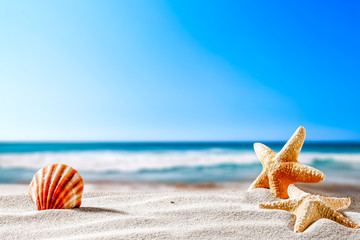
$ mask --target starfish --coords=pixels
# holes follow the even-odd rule
[[[249,190],[257,188],[270,188],[271,191],[276,197],[284,199],[288,198],[287,188],[291,184],[299,182],[310,183],[317,183],[322,182],[325,178],[325,174],[318,170],[298,162],[297,158],[301,150],[305,137],[306,131],[301,125],[284,146],[279,153],[276,153],[266,146],[260,143],[254,143],[254,149],[263,166],[263,170],[250,187]]]
[[[290,199],[279,201],[264,203],[260,203],[259,206],[260,208],[271,209],[276,209],[285,210],[293,213],[296,217],[295,219],[294,232],[303,232],[309,225],[318,220],[322,218],[326,218],[337,222],[347,227],[359,229],[360,227],[353,222],[337,211],[347,209],[350,205],[351,201],[349,197],[345,198],[326,197],[318,195],[314,195],[305,192],[301,190],[292,184],[288,189]]]

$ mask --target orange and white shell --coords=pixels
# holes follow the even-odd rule
[[[62,164],[53,164],[45,167],[39,170],[34,176],[30,184],[29,193],[31,199],[37,205],[38,210],[55,209],[66,209],[80,207],[81,203],[81,199],[83,190],[83,182],[82,178],[78,172],[74,169],[66,165]]]

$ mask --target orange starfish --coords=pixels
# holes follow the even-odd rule
[[[306,132],[304,128],[300,126],[284,146],[279,153],[276,153],[266,146],[260,143],[255,143],[254,146],[255,151],[263,166],[263,170],[250,187],[249,190],[257,188],[270,188],[271,192],[277,197],[284,199],[289,198],[287,191],[289,185],[297,182],[312,183],[317,183],[322,182],[325,178],[325,174],[318,170],[298,162],[297,158],[301,150],[305,137]]]
[[[296,216],[294,227],[294,232],[303,232],[309,225],[318,220],[322,218],[326,218],[337,222],[347,227],[352,228],[358,229],[360,227],[354,223],[337,211],[347,209],[350,205],[351,201],[349,197],[345,198],[326,197],[317,195],[313,195],[305,192],[293,185],[290,185],[288,189],[290,199],[282,201],[278,201],[265,203],[260,203],[259,206],[260,208],[271,209],[277,209],[284,210],[288,211],[292,213]]]

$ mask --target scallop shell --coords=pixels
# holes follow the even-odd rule
[[[62,164],[53,164],[45,167],[39,170],[34,176],[31,183],[30,182],[29,194],[32,200],[37,206],[38,210],[55,209],[66,209],[80,207],[81,203],[81,199],[83,190],[83,182],[82,178],[78,172],[74,169],[66,165]]]

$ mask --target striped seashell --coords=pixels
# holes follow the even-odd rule
[[[78,172],[74,169],[66,165],[62,164],[53,164],[45,167],[39,170],[34,176],[30,184],[29,193],[32,200],[37,206],[38,210],[55,209],[66,209],[80,207],[81,203],[81,199],[83,190],[83,182],[82,178]]]

